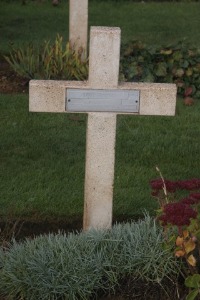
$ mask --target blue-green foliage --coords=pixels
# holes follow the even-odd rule
[[[157,282],[162,283],[162,279],[167,276],[176,275],[178,271],[177,262],[170,253],[162,248],[162,232],[151,218],[146,216],[144,220],[137,222],[116,225],[110,230],[100,231],[92,230],[84,233],[76,234],[72,233],[67,236],[63,234],[40,236],[32,240],[27,240],[22,243],[14,242],[7,251],[1,249],[0,262],[0,289],[2,293],[10,296],[11,298],[17,296],[21,299],[26,299],[30,300],[41,299],[94,299],[99,290],[114,290],[120,279],[130,275],[134,278],[140,278]]]

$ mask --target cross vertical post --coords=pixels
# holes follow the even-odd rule
[[[84,57],[85,59],[87,55],[88,30],[88,0],[70,0],[69,5],[69,40],[72,46],[74,46],[75,50],[78,51],[80,47],[81,48],[85,50]]]
[[[91,113],[91,111],[88,115],[86,149],[85,185],[84,215],[83,228],[86,230],[91,227],[102,228],[110,228],[112,223],[112,210],[114,175],[115,153],[116,119],[116,113],[97,112]],[[120,28],[109,28],[109,31],[104,28],[93,27],[92,26],[90,36],[89,78],[89,86],[94,89],[101,89],[101,90],[117,88],[118,84],[120,49],[120,41],[121,33]]]

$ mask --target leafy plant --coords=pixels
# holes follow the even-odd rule
[[[123,50],[121,62],[122,62],[122,72],[124,73],[126,80],[131,81],[153,82],[168,83],[176,83],[179,94],[185,97],[191,97],[200,98],[200,49],[191,48],[181,42],[177,44],[159,48],[147,47],[140,41],[134,41],[123,46]]]
[[[88,63],[87,59],[83,59],[84,50],[80,48],[78,52],[76,52],[69,42],[63,47],[63,39],[61,36],[57,35],[55,42],[51,45],[50,41],[45,41],[41,47],[38,47],[32,44],[29,44],[22,48],[17,48],[13,46],[9,56],[5,56],[5,58],[10,65],[17,74],[28,79],[54,79],[77,80],[83,80],[87,78],[88,70]]]
[[[129,276],[134,279],[142,278],[152,282],[156,282],[162,285],[162,280],[166,277],[175,277],[178,272],[178,266],[177,262],[171,253],[162,247],[163,242],[162,231],[152,218],[146,215],[144,219],[137,222],[116,225],[110,230],[92,230],[78,234],[72,233],[67,236],[60,233],[56,235],[51,234],[38,237],[32,240],[27,240],[21,244],[14,241],[6,251],[0,250],[0,290],[3,295],[8,295],[13,298],[17,296],[21,299],[86,299],[95,298],[95,294],[100,290],[107,291],[114,291],[122,278]]]
[[[190,288],[192,288],[192,292],[191,290],[190,292],[187,296],[186,300],[194,300],[200,292],[200,274],[194,274],[192,275],[187,277],[185,281],[185,285]]]
[[[159,169],[157,169],[162,178],[151,181],[151,186],[153,190],[152,195],[157,198],[160,205],[158,212],[157,210],[158,217],[157,217],[164,229],[165,243],[164,245],[173,252],[176,257],[184,259],[185,264],[184,271],[186,275],[185,286],[195,289],[187,295],[187,300],[195,299],[199,293],[200,281],[200,238],[200,179],[172,181],[164,179]],[[185,190],[190,191],[189,195],[177,202],[176,200],[175,193],[178,190]]]

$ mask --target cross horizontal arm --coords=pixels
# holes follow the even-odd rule
[[[66,81],[44,80],[31,80],[29,86],[29,110],[33,112],[52,112],[59,113],[68,112],[66,109],[65,101],[67,89],[91,89],[88,81]],[[139,105],[139,112],[136,114],[142,115],[158,115],[173,116],[175,115],[176,99],[176,95],[177,89],[175,84],[144,83],[139,83],[127,82],[125,83],[119,83],[118,87],[112,90],[118,91],[122,90],[139,91],[140,104]],[[135,113],[128,112],[128,114],[135,114]],[[117,114],[121,114],[118,111]]]

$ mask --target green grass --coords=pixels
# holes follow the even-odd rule
[[[138,39],[150,45],[159,45],[177,42],[179,40],[186,40],[190,45],[200,47],[200,20],[199,15],[200,7],[200,3],[146,3],[147,4],[139,3],[122,2],[116,3],[109,1],[105,2],[91,1],[89,4],[89,26],[119,26],[122,30],[122,41],[126,42],[132,39]],[[9,51],[9,43],[14,42],[20,46],[29,41],[40,43],[45,39],[50,39],[55,40],[56,34],[58,33],[64,36],[68,41],[68,30],[69,26],[68,21],[69,16],[68,1],[63,0],[59,7],[53,7],[50,2],[46,2],[29,1],[27,5],[23,6],[19,2],[15,2],[8,3],[4,2],[0,2],[0,34],[1,38],[0,53],[5,53]]]
[[[0,200],[1,214],[5,215],[13,210],[16,215],[20,213],[29,216],[38,214],[44,217],[78,217],[82,218],[83,208],[85,149],[86,115],[78,115],[78,120],[74,119],[74,115],[62,114],[28,113],[28,95],[0,95],[0,115],[1,123],[0,138],[1,142],[0,149],[0,184],[1,196]],[[177,107],[177,113],[175,117],[118,116],[117,129],[116,166],[114,192],[114,217],[123,216],[134,217],[146,209],[153,213],[157,204],[150,195],[149,181],[158,176],[154,167],[158,165],[166,178],[174,180],[199,177],[200,154],[199,127],[200,101],[192,107],[185,107],[179,99]]]

